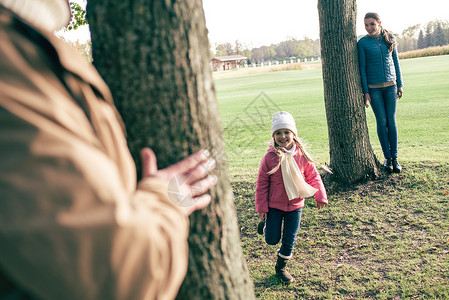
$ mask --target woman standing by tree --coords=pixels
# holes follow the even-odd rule
[[[387,171],[399,173],[402,169],[397,159],[398,153],[398,134],[396,122],[396,114],[397,100],[402,97],[403,91],[403,85],[399,62],[395,37],[381,26],[381,21],[378,13],[366,13],[364,20],[365,28],[368,34],[361,38],[358,42],[358,51],[362,86],[366,108],[371,104],[377,123],[377,133],[385,159],[384,166]]]

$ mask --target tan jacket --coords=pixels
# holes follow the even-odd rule
[[[0,6],[0,279],[0,298],[5,289],[5,278],[12,282],[16,289],[23,289],[42,299],[99,299],[173,299],[186,273],[187,255],[188,219],[166,197],[166,185],[154,179],[144,179],[136,189],[135,165],[128,150],[121,120],[113,104],[109,90],[94,68],[86,63],[81,56],[50,33],[42,33],[31,27]]]

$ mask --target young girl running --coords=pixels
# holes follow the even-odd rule
[[[282,282],[289,283],[294,281],[293,277],[286,270],[287,261],[292,257],[292,253],[300,223],[302,208],[304,204],[304,198],[315,195],[318,210],[323,208],[328,202],[324,185],[313,161],[297,137],[297,131],[294,118],[287,112],[281,111],[273,115],[272,120],[271,132],[273,139],[270,143],[267,153],[261,161],[256,184],[255,204],[257,213],[261,220],[258,230],[260,234],[265,233],[265,241],[270,245],[276,245],[282,240],[282,245],[278,252],[277,262],[275,268],[276,274]]]

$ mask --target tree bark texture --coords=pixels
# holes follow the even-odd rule
[[[356,28],[356,0],[318,0],[322,64],[325,104],[328,128],[330,156],[330,165],[337,180],[346,183],[351,183],[368,177],[373,178],[378,176],[378,162],[373,152],[369,139],[363,96],[361,92],[361,87],[358,60]]]
[[[209,46],[201,0],[139,0],[133,1],[106,0],[88,2],[87,15],[91,29],[94,64],[111,89],[117,107],[122,116],[127,129],[129,147],[138,167],[140,163],[139,150],[149,145],[157,155],[159,168],[163,168],[176,162],[199,149],[208,149],[217,162],[216,173],[219,183],[211,192],[213,200],[208,208],[190,216],[189,260],[188,272],[178,294],[178,299],[255,299],[254,290],[242,252],[233,195],[226,171],[223,132],[220,121],[210,67]]]

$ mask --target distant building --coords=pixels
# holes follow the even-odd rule
[[[212,72],[213,71],[221,71],[234,69],[239,68],[242,61],[247,60],[247,57],[240,55],[232,55],[230,56],[220,56],[212,58],[211,63]]]

